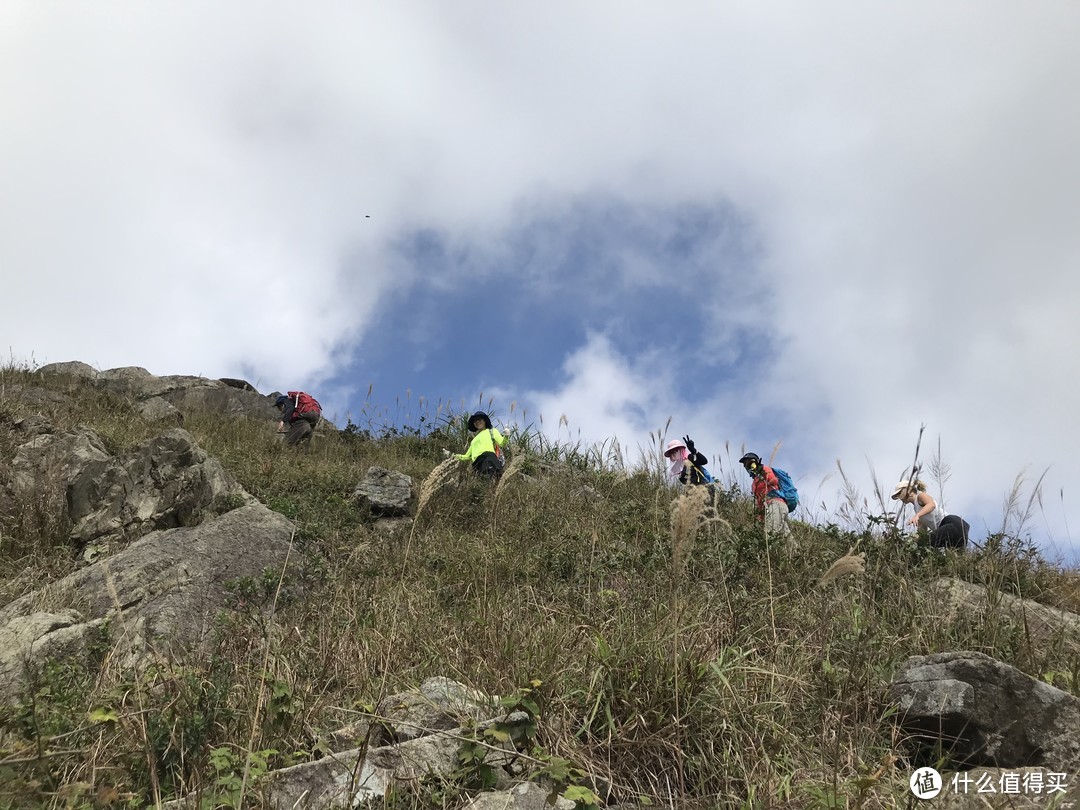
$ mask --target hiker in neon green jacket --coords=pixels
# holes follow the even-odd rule
[[[489,416],[483,412],[478,412],[469,417],[469,430],[476,434],[472,440],[466,453],[455,455],[460,461],[472,461],[474,470],[481,476],[496,478],[501,474],[504,465],[502,448],[507,444],[508,439],[493,427]]]

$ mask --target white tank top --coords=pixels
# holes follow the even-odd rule
[[[935,502],[935,506],[932,511],[918,518],[918,527],[931,532],[938,528],[944,516],[944,512],[941,506]],[[918,502],[918,497],[926,494],[920,492],[914,505],[916,512],[923,508],[922,504]]]

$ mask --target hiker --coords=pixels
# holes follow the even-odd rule
[[[471,440],[468,450],[463,454],[455,454],[457,459],[463,461],[472,461],[473,470],[480,476],[495,479],[501,475],[504,464],[502,448],[506,446],[508,439],[497,429],[493,427],[490,417],[485,412],[476,412],[469,417],[468,424],[469,431],[476,434]]]
[[[321,417],[321,407],[317,400],[302,391],[290,391],[285,395],[279,395],[275,401],[275,406],[282,415],[278,423],[278,433],[285,433],[285,443],[290,446],[295,446],[303,442],[306,447],[310,447],[310,439]]]
[[[891,497],[915,508],[915,513],[907,522],[929,538],[930,545],[934,548],[964,548],[967,542],[970,525],[960,517],[955,515],[946,515],[944,511],[926,490],[926,484],[917,478],[913,480],[901,480],[895,487]]]
[[[754,453],[746,453],[739,461],[752,479],[752,491],[759,517],[764,520],[767,536],[790,536],[791,531],[788,519],[790,508],[788,502],[781,493],[781,483],[776,471],[772,468],[763,464],[760,456]],[[783,477],[787,478],[786,472]]]
[[[713,477],[705,468],[709,461],[703,454],[696,450],[694,443],[688,435],[679,440],[673,440],[669,442],[663,454],[670,463],[669,476],[683,484],[699,485],[713,483]]]

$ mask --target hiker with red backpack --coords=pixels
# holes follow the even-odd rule
[[[471,441],[468,450],[463,454],[455,454],[457,459],[463,461],[472,461],[473,469],[478,475],[492,479],[498,478],[501,474],[504,466],[504,454],[503,449],[509,440],[497,429],[493,427],[490,417],[485,412],[476,412],[469,417],[468,424],[469,431],[476,434]]]
[[[278,433],[285,433],[285,443],[290,446],[295,446],[303,442],[308,447],[312,435],[321,418],[321,406],[315,398],[301,391],[290,391],[285,395],[278,396],[274,406],[282,413],[278,425]]]
[[[747,453],[739,460],[752,479],[752,491],[759,516],[764,520],[767,536],[790,536],[791,532],[788,516],[798,505],[798,495],[789,475],[782,470],[764,465],[760,457],[754,453]]]

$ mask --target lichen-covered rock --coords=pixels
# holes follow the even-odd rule
[[[1043,766],[1071,773],[1080,773],[1080,700],[995,659],[979,652],[949,652],[909,658],[896,674],[890,687],[890,697],[897,706],[899,727],[918,749],[931,750],[939,746],[950,755],[955,765],[997,767]]]
[[[379,516],[402,516],[408,514],[412,493],[412,481],[411,476],[374,466],[369,468],[364,478],[356,487],[353,496],[362,507],[370,510],[372,514]]]
[[[245,577],[260,578],[267,570],[279,575],[288,555],[294,527],[286,518],[257,503],[237,509],[196,526],[153,532],[117,553],[0,608],[0,635],[16,661],[37,661],[43,649],[56,653],[55,641],[79,637],[108,618],[111,634],[124,645],[117,657],[124,665],[138,664],[151,646],[162,655],[179,655],[198,646],[210,636],[216,614],[228,608],[232,582]],[[22,687],[22,673],[7,669],[0,681],[0,694],[14,694]],[[43,614],[42,604],[52,606]]]

